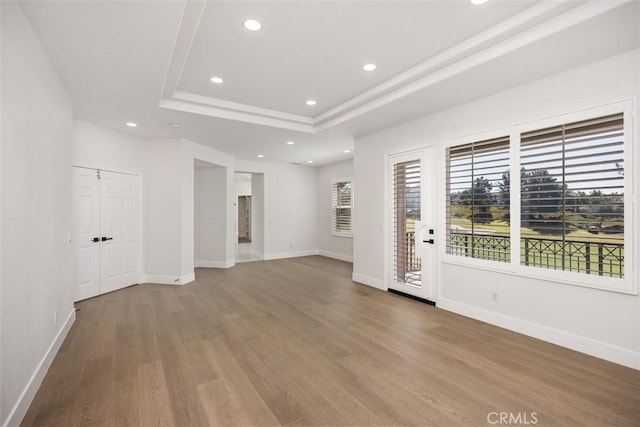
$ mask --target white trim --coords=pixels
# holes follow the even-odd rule
[[[142,178],[142,172],[130,171],[118,170],[114,169],[101,167],[96,164],[92,164],[84,163],[82,164],[73,164],[72,166],[73,168],[86,169],[104,172],[110,172],[125,175],[137,176]]]
[[[278,128],[291,130],[314,134],[318,132],[315,126],[285,119],[268,117],[244,112],[231,110],[215,106],[201,104],[197,104],[193,102],[180,100],[171,98],[173,99],[163,99],[159,101],[159,107],[171,110],[186,112],[201,115],[261,125]]]
[[[333,127],[443,81],[449,80],[467,70],[472,69],[549,36],[572,27],[632,1],[628,0],[589,1],[562,13],[564,3],[553,0],[545,0],[524,10],[460,43],[443,51],[421,63],[390,78],[372,88],[349,99],[313,117],[304,116],[178,91],[178,84],[200,26],[207,2],[187,0],[161,90],[159,107],[239,121],[311,133],[317,133]]]
[[[334,252],[331,251],[319,250],[318,255],[326,257],[340,260],[348,262],[353,262],[353,256],[351,255]]]
[[[570,349],[635,369],[640,371],[640,352],[634,351],[553,328],[480,308],[445,298],[439,298],[438,307],[445,310],[478,320]]]
[[[383,280],[360,274],[356,273],[352,273],[352,281],[372,287],[385,291],[389,290],[388,289]]]
[[[235,261],[231,260],[224,261],[208,260],[195,260],[195,268],[224,268],[224,269],[232,267],[235,265]]]
[[[320,251],[316,250],[306,250],[308,251],[285,252],[277,253],[265,254],[263,260],[270,260],[290,258],[309,256],[318,255]]]
[[[183,285],[191,281],[195,280],[195,273],[192,274],[194,278],[191,280],[186,280],[192,275],[176,276],[165,276],[150,274],[145,275],[143,283],[151,283],[157,285]]]
[[[39,388],[46,374],[76,318],[75,308],[72,308],[64,323],[54,338],[17,401],[7,417],[3,427],[18,425],[21,423]]]
[[[180,284],[187,284],[192,282],[195,281],[195,272],[192,272],[181,276],[180,280]]]

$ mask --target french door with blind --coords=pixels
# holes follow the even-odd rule
[[[435,174],[433,165],[436,152],[434,146],[405,154],[389,156],[390,198],[390,225],[388,283],[387,288],[435,302],[435,276],[434,272],[437,236],[435,229]]]
[[[74,233],[76,273],[76,301],[92,297],[138,283],[140,271],[139,263],[140,245],[139,240],[140,222],[140,191],[139,176],[84,168],[74,167]]]

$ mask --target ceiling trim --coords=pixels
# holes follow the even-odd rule
[[[297,123],[310,125],[314,125],[314,120],[310,117],[286,113],[245,104],[213,98],[182,91],[174,91],[173,95],[173,99],[196,103],[212,107],[252,114],[259,116],[269,117],[282,120],[286,120]]]
[[[545,0],[514,15],[508,19],[454,46],[354,97],[314,117],[308,117],[176,90],[207,3],[200,0],[187,0],[162,89],[159,106],[163,108],[309,133],[315,133],[331,128],[440,82],[527,45],[616,8],[634,0],[591,0],[556,16],[553,13],[564,5],[556,0]],[[546,16],[550,17],[535,26],[535,22]],[[522,30],[505,39],[511,33],[518,31]]]

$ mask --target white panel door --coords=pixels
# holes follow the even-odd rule
[[[99,183],[97,176],[97,171],[88,169],[74,168],[74,231],[75,253],[76,301],[99,295],[100,290],[99,285],[100,280],[99,267],[100,234],[99,223],[100,214]]]
[[[76,168],[76,177],[82,177],[82,182],[92,182],[91,203],[84,203],[91,206],[91,212],[84,213],[87,209],[79,202],[76,215],[80,218],[84,216],[92,216],[84,221],[93,224],[91,240],[92,257],[90,261],[84,256],[76,256],[78,289],[77,300],[83,299],[119,289],[137,283],[139,276],[139,176],[80,168]],[[77,246],[78,248],[84,243],[86,231],[78,232]],[[90,274],[93,285],[89,293],[87,286],[82,284]],[[81,200],[82,191],[88,192],[81,187],[77,186],[78,199]]]

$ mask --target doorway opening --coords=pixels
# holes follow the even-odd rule
[[[260,260],[264,259],[264,176],[262,173],[240,172],[235,172],[235,187],[237,208],[236,227],[237,236],[235,256],[235,262],[243,262]]]
[[[251,243],[251,195],[238,195],[237,207],[238,229],[238,243]]]

